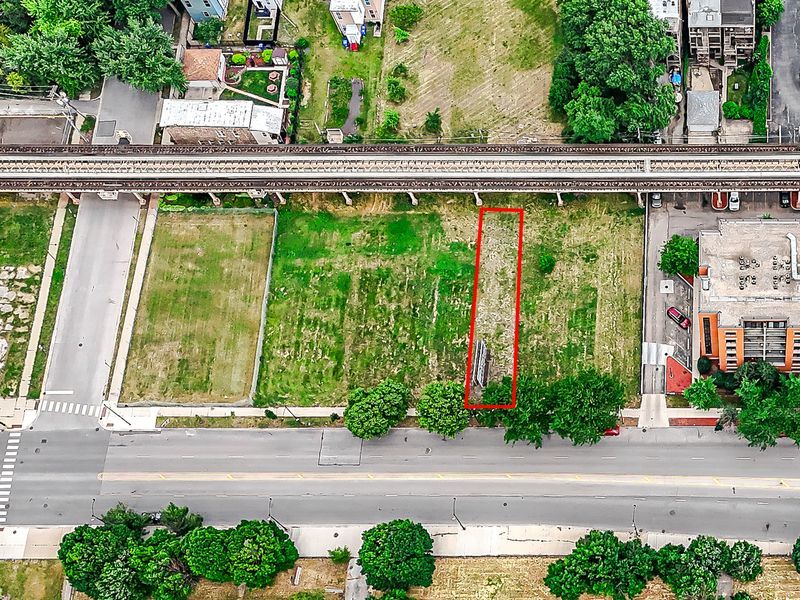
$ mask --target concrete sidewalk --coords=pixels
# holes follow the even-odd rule
[[[443,526],[426,526],[434,541],[433,553],[439,557],[526,556],[558,556],[568,554],[573,550],[576,541],[588,533],[590,528],[544,525],[496,526],[470,526],[463,530],[458,524]],[[0,560],[19,559],[56,559],[61,538],[73,529],[69,527],[35,528],[18,527],[0,529]],[[367,524],[337,527],[286,527],[302,558],[327,557],[330,549],[345,546],[355,555],[360,548],[362,532],[373,526]],[[655,548],[671,543],[688,545],[693,536],[668,534],[657,532],[640,532],[641,541]],[[752,540],[768,555],[788,555],[791,551],[791,543]],[[620,539],[629,540],[635,535],[629,530],[615,532]]]

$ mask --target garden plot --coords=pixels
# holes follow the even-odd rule
[[[17,202],[0,198],[0,397],[16,396],[23,367],[41,280],[41,275],[48,245],[55,207],[54,202]]]
[[[550,118],[547,100],[553,61],[559,50],[557,19],[554,0],[497,0],[489,7],[481,0],[417,0],[425,11],[421,21],[412,30],[410,40],[402,45],[387,38],[383,71],[384,81],[396,64],[403,63],[409,68],[409,78],[406,84],[411,97],[397,107],[382,98],[378,115],[388,108],[397,108],[401,117],[401,127],[410,135],[419,135],[427,113],[440,108],[445,137],[463,141],[488,136],[489,142],[513,142],[519,139],[535,137],[542,141],[560,137],[562,126]],[[390,21],[385,32],[391,32]]]
[[[122,397],[122,403],[180,404],[242,402],[249,396],[255,359],[265,281],[272,237],[273,217],[271,213],[236,212],[204,213],[161,213],[157,225],[127,365]]]

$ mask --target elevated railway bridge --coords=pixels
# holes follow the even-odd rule
[[[230,192],[234,191],[289,192],[315,191],[430,192],[453,192],[530,191],[553,192],[739,191],[800,190],[800,147],[792,145],[723,145],[707,146],[641,145],[308,145],[279,146],[126,146],[0,146],[0,190],[38,192]]]

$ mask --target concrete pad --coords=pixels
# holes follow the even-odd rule
[[[340,466],[344,465],[353,466],[360,466],[361,460],[362,440],[354,436],[346,429],[325,429],[322,434],[318,464],[321,466]]]
[[[0,530],[0,560],[6,560],[21,559],[25,557],[25,551],[27,538],[29,533],[29,529],[25,527],[5,527]]]
[[[51,528],[32,528],[28,530],[24,556],[27,559],[53,559],[57,558],[58,548],[64,535],[72,531],[73,527],[53,527]]]

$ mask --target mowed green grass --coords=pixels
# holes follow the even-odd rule
[[[242,401],[249,395],[256,352],[263,294],[271,241],[273,218],[272,214],[164,213],[159,216],[127,366],[123,392],[123,403],[221,403]]]
[[[0,198],[0,266],[11,266],[15,267],[33,265],[43,267],[45,259],[56,205],[53,201],[16,201]],[[0,368],[0,397],[13,396],[17,393],[26,353],[35,304],[27,305],[31,318],[24,325],[26,331],[2,332],[9,345],[4,368]],[[41,274],[37,274],[25,280],[21,291],[38,295]],[[22,325],[17,319],[15,328]],[[0,284],[8,283],[0,280]],[[20,306],[17,302],[12,306]]]
[[[462,378],[465,367],[474,254],[465,241],[446,235],[439,214],[429,212],[385,214],[374,216],[351,216],[322,212],[288,210],[280,214],[278,235],[260,381],[256,401],[262,405],[342,405],[350,388],[371,385],[391,376],[415,389],[437,378]]]
[[[417,390],[435,379],[463,379],[466,361],[478,210],[463,198],[424,195],[420,209],[399,211],[371,206],[363,199],[361,215],[354,209],[327,212],[294,210],[281,212],[257,403],[264,405],[342,405],[350,388],[372,384],[391,376]],[[627,196],[607,195],[572,201],[558,209],[547,195],[484,195],[485,204],[525,208],[519,370],[552,379],[591,366],[617,374],[625,385],[632,404],[637,397],[640,353],[643,213]],[[543,276],[538,269],[538,257],[546,249],[558,260],[553,274]],[[510,228],[507,243],[516,247],[517,238]]]

